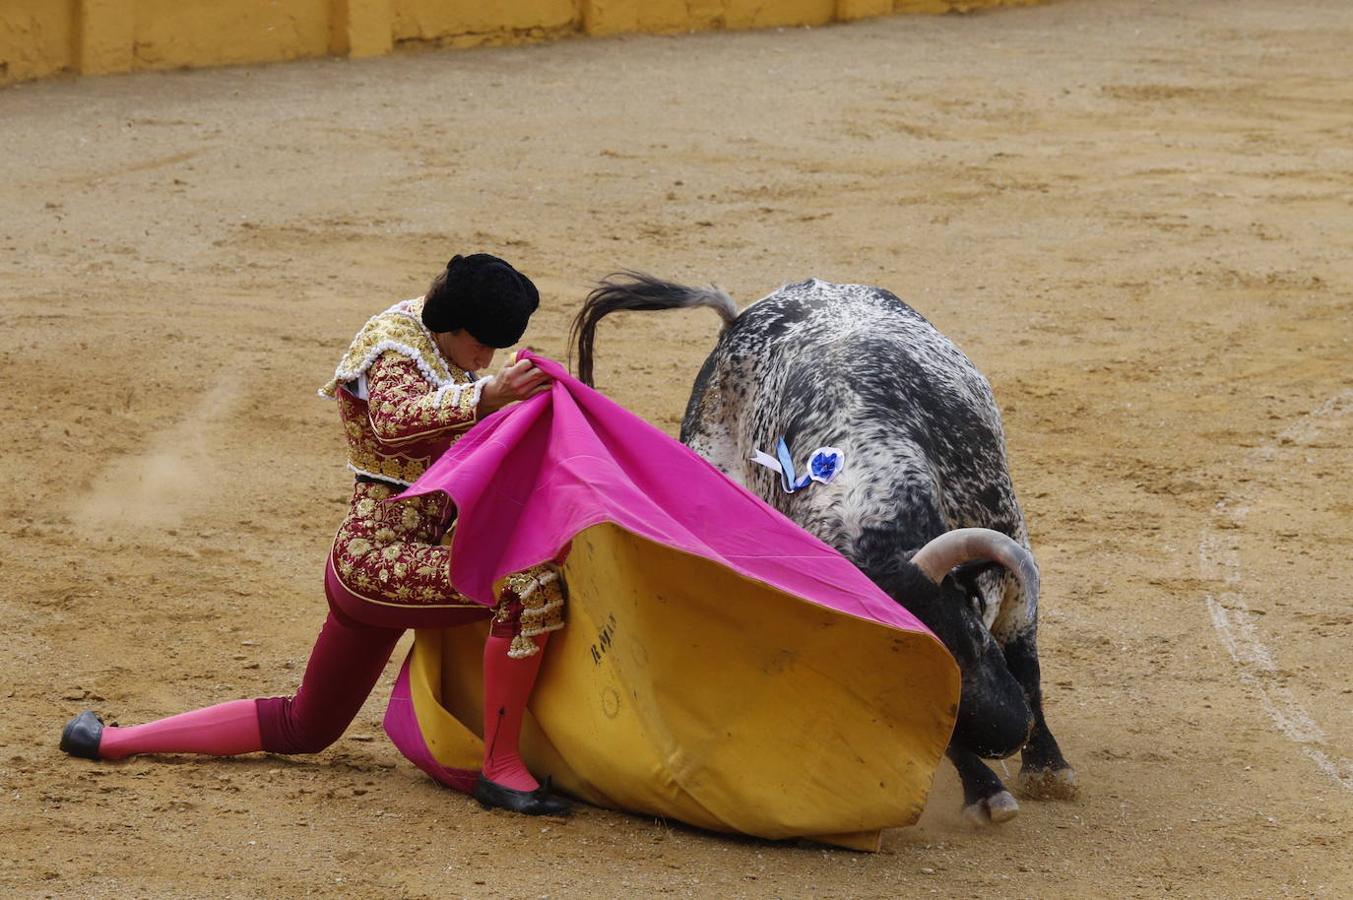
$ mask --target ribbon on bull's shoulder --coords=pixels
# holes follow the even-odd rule
[[[807,472],[801,476],[797,475],[792,456],[785,440],[782,436],[776,443],[776,458],[758,450],[754,451],[751,460],[779,474],[784,492],[793,493],[815,483],[828,484],[839,475],[844,465],[844,452],[834,447],[819,447],[809,456]]]

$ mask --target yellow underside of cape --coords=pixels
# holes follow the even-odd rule
[[[522,736],[522,754],[533,773],[552,776],[557,786],[594,805],[679,820],[700,827],[773,839],[808,838],[863,850],[877,850],[882,828],[912,824],[919,817],[953,726],[959,691],[958,667],[937,640],[817,607],[705,560],[643,539],[606,522],[579,534],[564,569],[570,595],[567,627],[551,637]],[[418,631],[412,653],[410,683],[416,715],[433,756],[445,766],[476,770],[482,759],[482,648],[486,626]]]

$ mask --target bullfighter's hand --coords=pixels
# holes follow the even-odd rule
[[[479,408],[481,415],[493,412],[511,403],[527,399],[550,389],[553,381],[529,359],[523,359],[506,365],[486,383],[481,393]]]

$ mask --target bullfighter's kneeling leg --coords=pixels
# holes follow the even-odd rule
[[[360,623],[332,610],[313,648],[301,685],[294,697],[236,700],[131,727],[106,726],[90,711],[69,722],[63,734],[60,748],[73,755],[94,759],[120,759],[139,753],[192,753],[225,756],[264,751],[289,754],[319,752],[337,739],[355,716],[383,670],[403,629],[378,628]]]
[[[285,754],[319,753],[338,739],[355,717],[381,675],[404,629],[372,626],[352,619],[336,609],[331,609],[312,651],[300,687],[293,697],[260,699],[257,703],[263,750]]]
[[[145,753],[192,753],[225,756],[261,751],[259,721],[254,700],[236,700],[183,713],[140,725],[125,727],[109,726],[102,728],[97,741],[97,758],[114,760]]]

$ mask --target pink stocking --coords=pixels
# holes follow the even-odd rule
[[[484,671],[485,751],[483,774],[486,779],[501,786],[520,791],[533,791],[540,786],[526,768],[519,755],[518,742],[527,702],[536,680],[543,657],[543,652],[521,659],[513,659],[507,655],[512,638],[490,635],[485,646],[483,667]],[[533,640],[543,649],[549,634],[543,634]]]
[[[232,701],[135,726],[125,727],[106,726],[102,731],[98,751],[101,759],[119,759],[142,753],[195,753],[225,756],[260,751],[262,747],[255,699]]]

